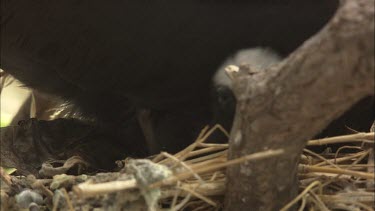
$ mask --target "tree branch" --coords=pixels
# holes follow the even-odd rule
[[[284,156],[255,163],[250,162],[229,167],[227,171],[228,180],[227,185],[227,193],[225,201],[225,210],[278,210],[297,194],[296,176],[299,156],[308,139],[320,131],[357,101],[366,96],[374,93],[374,0],[345,0],[333,18],[318,34],[307,41],[297,50],[277,66],[252,75],[243,69],[234,76],[234,92],[237,98],[237,109],[234,124],[231,132],[229,158],[233,159],[248,154],[267,149],[274,149],[283,148],[289,152]]]

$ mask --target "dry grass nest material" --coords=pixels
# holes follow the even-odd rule
[[[283,150],[269,150],[249,155],[233,160],[227,160],[228,144],[221,144],[205,143],[206,139],[216,130],[221,130],[224,134],[229,135],[219,125],[210,129],[205,128],[194,143],[178,153],[173,155],[163,152],[149,159],[128,159],[124,161],[125,166],[122,171],[114,173],[99,174],[82,179],[83,183],[75,184],[72,188],[58,187],[54,182],[57,176],[48,186],[54,186],[55,193],[50,192],[50,197],[53,205],[52,210],[73,210],[77,209],[84,210],[95,204],[98,210],[104,210],[122,207],[128,210],[195,210],[221,210],[225,190],[225,167],[247,161],[256,162],[260,159],[281,155]],[[299,210],[374,210],[374,132],[369,132],[308,141],[308,146],[339,144],[347,143],[333,152],[328,146],[323,153],[318,154],[307,149],[303,152],[299,166],[299,186],[300,194],[281,210],[287,210],[294,205],[299,206]]]
[[[228,144],[212,144],[204,142],[213,131],[217,129],[228,135],[219,125],[209,130],[205,128],[194,143],[180,152],[174,155],[163,152],[153,158],[152,162],[167,168],[156,174],[165,174],[165,177],[155,176],[162,179],[155,182],[146,172],[143,176],[150,177],[142,180],[152,180],[144,182],[136,182],[140,180],[137,176],[129,180],[92,184],[88,182],[80,184],[73,189],[81,197],[86,197],[137,188],[144,189],[143,185],[161,190],[157,196],[159,203],[166,204],[173,210],[179,210],[188,207],[194,210],[216,210],[221,208],[223,196],[225,192],[225,167],[251,160],[255,162],[259,159],[280,155],[283,150],[270,150],[253,154],[234,160],[227,161]],[[322,154],[317,154],[307,149],[304,150],[299,167],[300,188],[301,192],[295,199],[285,206],[284,211],[298,202],[301,211],[306,207],[314,207],[319,210],[339,209],[354,210],[372,210],[374,199],[374,168],[373,155],[374,133],[358,133],[356,134],[308,141],[308,145],[321,145],[343,143],[361,143],[356,146],[344,146],[331,153],[328,147]],[[151,208],[156,210],[156,203],[147,203]],[[146,196],[148,191],[141,191],[146,199],[153,196]],[[345,153],[348,148],[355,152]],[[128,165],[135,165],[129,161]]]

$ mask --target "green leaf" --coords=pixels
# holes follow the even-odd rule
[[[14,168],[4,168],[6,167],[3,168],[4,170],[7,174],[11,174],[13,173],[18,169]]]

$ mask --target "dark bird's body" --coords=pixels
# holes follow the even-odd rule
[[[211,122],[211,80],[216,70],[227,57],[238,50],[258,46],[271,47],[282,55],[287,55],[320,29],[333,14],[338,2],[329,0],[282,0],[278,1],[226,0],[161,0],[83,1],[67,0],[61,1],[39,0],[4,0],[2,4],[1,37],[1,68],[10,73],[30,87],[52,94],[60,96],[78,105],[87,114],[95,117],[106,125],[117,125],[129,118],[133,118],[134,109],[149,109],[155,113],[155,129],[162,134],[168,134],[170,141],[162,140],[165,135],[155,139],[162,145],[175,150],[187,144],[186,139],[191,140],[202,126]],[[179,143],[178,137],[185,139]],[[168,129],[168,125],[175,129]],[[124,142],[133,142],[129,139]]]

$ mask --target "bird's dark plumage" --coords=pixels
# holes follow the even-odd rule
[[[211,100],[210,89],[213,74],[226,57],[238,50],[256,46],[265,46],[273,48],[282,55],[287,55],[320,29],[333,14],[337,6],[337,0],[271,0],[267,1],[241,0],[133,0],[111,1],[85,0],[81,1],[69,0],[60,1],[40,0],[3,0],[1,8],[1,68],[10,73],[30,87],[62,97],[77,104],[88,115],[94,116],[105,125],[112,124],[117,126],[127,119],[134,119],[135,109],[149,109],[153,111],[155,128],[160,132],[156,141],[175,150],[186,144],[186,140],[179,142],[179,138],[190,140],[202,125],[210,122],[211,114]],[[123,140],[129,142],[134,140]]]

